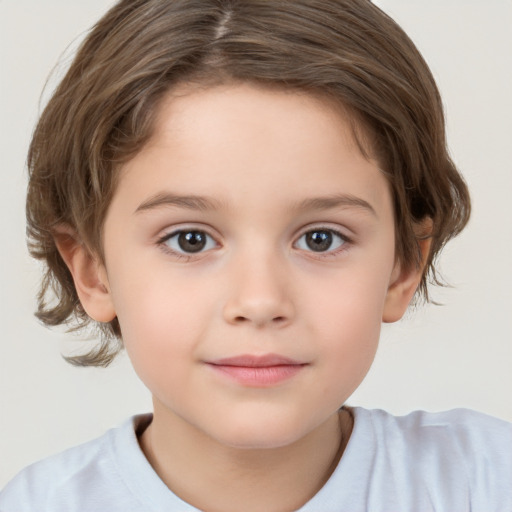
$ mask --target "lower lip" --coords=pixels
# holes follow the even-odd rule
[[[218,365],[210,364],[209,366],[215,371],[245,386],[260,387],[265,387],[275,385],[285,381],[295,376],[303,369],[305,365],[280,365],[264,367],[248,367],[240,366]]]

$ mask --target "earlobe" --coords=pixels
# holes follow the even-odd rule
[[[420,269],[415,268],[408,270],[403,270],[398,262],[397,263],[388,289],[384,306],[382,321],[386,323],[391,323],[400,320],[405,313],[420,282],[422,273]]]
[[[116,317],[105,267],[98,258],[93,256],[71,228],[67,226],[59,226],[54,237],[57,248],[60,254],[71,273],[82,307],[91,318],[99,322],[110,322]]]
[[[388,289],[384,306],[382,321],[386,323],[396,322],[402,318],[406,311],[421,281],[426,262],[430,252],[431,238],[423,236],[417,240],[421,254],[421,261],[419,266],[414,266],[410,268],[405,268],[398,262],[395,264]],[[428,233],[431,234],[432,223],[428,218]]]

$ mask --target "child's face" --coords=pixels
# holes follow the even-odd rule
[[[329,419],[359,385],[374,359],[382,320],[393,320],[403,312],[410,298],[395,292],[403,278],[393,256],[395,244],[392,202],[388,185],[376,162],[366,160],[357,148],[345,118],[326,103],[305,94],[274,91],[243,85],[179,91],[161,107],[153,140],[122,169],[120,182],[105,221],[104,238],[107,292],[113,312],[118,316],[126,349],[139,376],[155,396],[155,413],[169,415],[229,446],[272,447],[294,442]],[[271,365],[287,363],[273,368],[247,369],[249,364]]]

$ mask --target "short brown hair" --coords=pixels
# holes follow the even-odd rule
[[[93,27],[45,109],[36,128],[28,155],[29,181],[27,204],[28,234],[30,254],[46,263],[36,314],[46,325],[68,324],[81,329],[92,322],[81,306],[69,271],[58,252],[54,239],[56,226],[66,224],[73,228],[92,253],[102,256],[101,236],[103,223],[115,187],[118,167],[140,150],[150,137],[158,102],[175,85],[189,81],[209,84],[239,81],[299,90],[330,97],[351,112],[355,126],[361,129],[390,184],[394,201],[397,257],[403,265],[419,265],[418,234],[414,231],[420,221],[430,217],[433,224],[432,243],[419,291],[428,301],[427,282],[439,283],[434,266],[435,257],[446,242],[461,231],[469,219],[470,205],[467,187],[447,153],[442,103],[435,82],[423,58],[403,30],[391,19],[368,0],[121,0]],[[107,365],[121,347],[119,324],[115,321],[99,326],[102,332],[101,344],[89,354],[68,360],[79,365]]]

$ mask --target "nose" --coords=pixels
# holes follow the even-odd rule
[[[286,265],[270,255],[257,255],[253,253],[250,257],[240,257],[233,267],[229,297],[224,306],[223,312],[225,321],[234,325],[246,324],[258,327],[284,327],[292,321],[294,314],[294,310]]]

